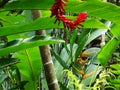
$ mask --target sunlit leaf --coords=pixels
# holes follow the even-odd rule
[[[95,29],[91,30],[90,35],[86,43],[86,46],[88,44],[96,38],[101,35],[106,33],[107,31],[107,29],[98,29],[94,30]],[[105,23],[108,28],[110,28],[111,24],[112,23],[108,21]]]
[[[111,70],[111,72],[117,75],[120,75],[120,70],[116,71],[117,70]]]
[[[28,48],[34,47],[37,46],[41,46],[45,45],[58,43],[63,42],[65,41],[61,40],[60,40],[49,37],[41,36],[32,36],[34,37],[23,39],[25,40],[22,39],[14,40],[10,42],[8,42],[8,43],[4,45],[0,45],[0,56],[3,56],[7,54],[21,50]]]
[[[111,80],[111,83],[116,84],[120,84],[120,79],[115,79]]]
[[[76,0],[77,1],[73,0],[69,0],[71,1],[67,2],[68,6],[64,7],[68,10],[65,11],[69,12],[73,12],[77,13],[85,11],[89,12],[88,13],[88,15],[93,16],[104,19],[109,20],[115,22],[119,22],[120,20],[120,14],[119,16],[120,11],[120,7],[117,6],[110,3],[102,2],[104,1],[97,0],[89,1],[91,0],[80,2],[82,1]],[[5,6],[4,7],[2,10],[4,9],[6,10],[21,9],[47,9],[52,8],[50,7],[54,4],[54,0],[36,0],[32,1],[32,0],[31,1],[27,0],[22,0],[18,1],[14,1],[10,3],[9,3]],[[27,2],[27,6],[26,4]],[[74,9],[73,7],[74,5]]]
[[[54,0],[33,0],[35,1],[31,0],[14,0],[16,1],[11,1],[11,2],[5,5],[3,9],[7,10],[20,9],[49,9],[52,5],[54,2]],[[27,2],[27,6],[26,4]]]
[[[120,24],[114,24],[111,28],[110,32],[118,39],[120,40]]]
[[[81,1],[76,1],[76,2],[73,0],[72,0],[68,2],[68,6],[64,7],[66,8],[68,12],[73,12],[77,13],[84,12],[84,11],[88,12],[88,16],[92,16],[100,18],[111,21],[118,23],[119,23],[120,19],[120,14],[119,16],[120,11],[120,7],[117,6],[110,3],[105,2],[96,0],[92,1],[89,0],[89,2],[87,1],[79,2]],[[75,8],[72,7],[73,5],[74,7]]]
[[[118,46],[120,41],[115,38],[114,38],[108,42],[102,49],[98,55],[98,60],[100,61],[100,65],[101,64],[104,66],[106,66],[108,61],[109,61],[112,54],[115,50],[117,46]]]
[[[109,66],[112,68],[118,70],[120,70],[120,64],[114,64]]]
[[[77,61],[78,56],[82,53],[81,52],[85,46],[88,39],[90,30],[87,30],[87,29],[83,31],[78,37],[78,47],[75,53],[75,58]]]
[[[47,30],[53,28],[63,28],[62,21],[60,25],[56,24],[54,24],[55,18],[45,17],[44,18],[40,18],[32,22],[23,24],[15,25],[8,26],[2,27],[0,29],[0,36],[5,36],[13,34],[17,34],[20,33],[33,31],[38,30],[43,30],[43,29]],[[87,21],[82,24],[86,24],[84,26],[84,28],[105,28],[106,29],[107,28],[104,24],[97,20],[92,19],[88,19]]]
[[[14,55],[16,58],[20,59],[20,63],[18,64],[17,65],[21,75],[22,75],[21,77],[23,81],[28,81],[28,82],[25,86],[25,90],[29,89],[36,90],[37,88],[37,81],[39,78],[39,76],[42,70],[42,62],[39,49],[38,47],[33,47],[35,48],[31,48],[23,50],[19,52]]]

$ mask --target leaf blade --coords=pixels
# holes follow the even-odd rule
[[[114,38],[108,42],[102,49],[98,55],[98,57],[97,57],[99,61],[101,64],[102,65],[105,67],[111,56],[114,51],[118,45],[119,45],[120,41],[115,38]]]
[[[10,42],[7,43],[7,45],[0,45],[0,56],[3,56],[7,54],[21,50],[28,48],[29,48],[37,46],[41,46],[51,44],[60,43],[61,41],[61,43],[65,41],[61,40],[60,40],[49,37],[41,36],[32,36],[34,37],[23,39],[25,40],[22,39],[14,40]]]

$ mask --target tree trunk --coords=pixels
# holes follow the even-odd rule
[[[44,67],[45,73],[45,75],[47,82],[49,90],[60,90],[57,79],[56,80],[56,76],[54,68],[52,59],[50,49],[48,45],[44,46],[40,46],[40,48],[39,46],[42,59],[42,62]],[[34,20],[40,17],[41,17],[41,12],[40,14],[39,10],[33,10],[32,12],[33,18]],[[36,35],[41,35],[45,36],[46,34],[45,30],[38,30],[37,32],[36,30]]]

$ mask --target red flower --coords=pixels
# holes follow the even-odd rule
[[[63,7],[63,6],[67,6],[66,2],[68,2],[68,0],[56,0],[56,1],[53,6],[52,6],[50,10],[52,11],[50,12],[52,12],[50,17],[51,17],[55,16],[56,18],[55,22],[53,23],[56,23],[58,21],[59,24],[61,20],[62,21],[64,25],[64,28],[73,29],[74,29],[78,26],[84,27],[82,26],[84,25],[80,24],[80,22],[84,22],[87,17],[87,13],[85,12],[80,13],[75,21],[73,21],[70,19],[66,18],[64,14],[65,10]]]
[[[85,21],[87,17],[87,12],[83,12],[81,13],[80,13],[75,21],[74,22],[75,27],[76,26],[81,25],[79,26],[83,27],[83,25],[79,23],[81,22],[85,22]]]
[[[59,17],[59,15],[61,15],[65,12],[65,8],[64,10],[63,6],[67,6],[66,2],[69,0],[56,0],[56,1],[52,7],[50,8],[52,9],[50,9],[52,13],[50,17],[57,16],[55,17]]]
[[[64,28],[73,29],[75,28],[74,23],[71,19],[66,18],[65,15],[61,15],[60,18],[60,19],[63,23],[64,24]]]

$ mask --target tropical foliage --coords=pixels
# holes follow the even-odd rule
[[[0,0],[0,90],[50,90],[49,84],[47,79],[45,65],[51,63],[49,62],[44,63],[42,55],[43,52],[40,49],[41,46],[49,45],[51,53],[53,63],[56,74],[57,79],[59,86],[59,88],[51,90],[119,90],[120,88],[120,45],[119,47],[120,41],[120,9],[119,4],[120,6],[120,0],[59,0]],[[35,20],[32,12],[37,9],[41,16]],[[40,31],[45,30],[46,32],[46,36],[35,34],[38,30]],[[48,68],[48,73],[51,69],[53,68]],[[51,77],[52,81],[55,77]]]

